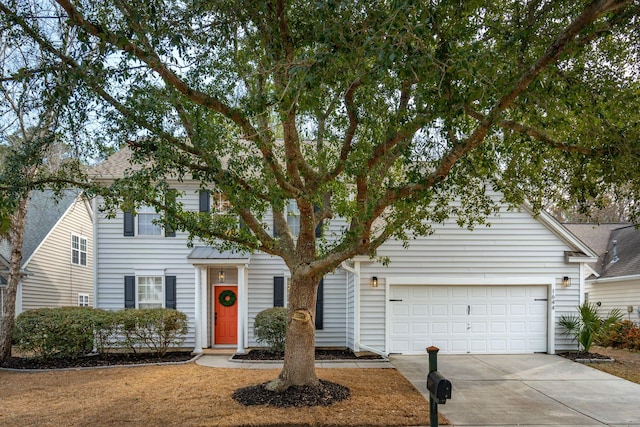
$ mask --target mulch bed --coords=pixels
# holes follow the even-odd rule
[[[315,360],[383,360],[383,358],[376,354],[369,353],[357,355],[352,351],[348,349],[315,349]],[[259,349],[253,349],[245,354],[236,354],[231,357],[235,360],[254,360],[258,361],[283,360],[284,354],[283,352],[271,352],[267,350]]]
[[[22,369],[57,369],[80,368],[112,366],[133,365],[160,363],[183,362],[191,360],[193,356],[191,352],[168,352],[164,356],[159,357],[152,353],[108,353],[102,356],[96,354],[72,359],[55,358],[47,360],[27,357],[12,357],[0,365],[1,368]]]
[[[586,361],[613,361],[613,359],[608,356],[597,353],[588,352],[582,351],[569,351],[567,352],[558,353],[558,355],[565,358],[570,360],[579,362]]]
[[[318,387],[304,386],[291,386],[285,391],[280,393],[267,390],[266,383],[241,388],[235,391],[232,395],[233,399],[246,406],[265,405],[282,408],[312,406],[328,406],[332,404],[349,398],[350,394],[349,388],[330,381],[320,380],[320,384]]]

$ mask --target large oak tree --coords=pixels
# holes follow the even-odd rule
[[[130,2],[118,0],[58,0],[49,4],[44,0],[2,0],[0,10],[15,25],[64,63],[87,99],[82,107],[97,114],[90,128],[99,138],[129,143],[141,168],[114,184],[119,194],[135,199],[161,200],[167,175],[199,180],[203,188],[216,188],[226,196],[235,215],[207,215],[183,211],[178,203],[158,202],[173,225],[220,248],[238,247],[282,257],[291,272],[288,323],[284,368],[270,386],[281,391],[293,384],[318,384],[314,366],[314,312],[318,279],[355,255],[371,254],[389,238],[404,239],[429,232],[429,224],[456,214],[463,226],[480,222],[495,207],[484,191],[488,184],[501,191],[508,202],[517,204],[527,197],[534,207],[551,198],[588,202],[622,183],[632,201],[640,190],[639,155],[639,3],[631,0],[559,1],[532,0],[506,1],[284,1],[199,0]],[[79,41],[72,56],[61,51],[48,28],[49,17],[61,15],[73,26]],[[339,217],[347,221],[342,233],[316,238],[315,227]],[[300,233],[293,235],[287,225],[285,205],[293,198],[300,211]],[[272,210],[277,234],[275,238],[265,217]],[[47,14],[35,11],[45,3],[52,8]]]

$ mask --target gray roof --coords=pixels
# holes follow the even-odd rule
[[[219,260],[249,260],[250,254],[245,252],[231,251],[220,251],[212,247],[206,246],[196,246],[192,251],[187,257],[189,259],[196,259]]]
[[[142,164],[132,164],[131,161],[133,153],[129,146],[124,146],[101,163],[94,167],[89,173],[97,179],[103,179],[107,180],[119,178],[123,178],[125,176],[125,172],[129,170],[133,171],[142,169]]]
[[[582,224],[564,224],[568,229],[598,254],[598,262],[589,266],[598,273],[601,278],[608,278],[635,275],[640,275],[640,230],[636,229],[634,225],[626,223],[617,223],[597,224],[586,223]]]
[[[23,244],[23,265],[30,257],[55,225],[79,195],[81,190],[69,189],[71,190],[63,190],[57,199],[52,190],[36,191],[32,191],[29,202],[25,227],[25,232]],[[0,244],[0,255],[9,260],[11,249],[9,240],[3,240]]]

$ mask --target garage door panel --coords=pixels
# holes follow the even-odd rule
[[[480,287],[474,287],[470,289],[469,295],[473,298],[480,298],[485,299],[488,295],[489,290],[488,288]]]
[[[391,327],[390,350],[395,353],[424,354],[425,348],[431,345],[439,346],[441,353],[529,353],[546,351],[547,339],[547,288],[543,286],[412,286],[390,286],[391,299],[403,299],[390,302]]]
[[[412,308],[411,313],[412,311],[412,316],[420,316],[424,317],[424,316],[428,315],[429,310],[428,309],[428,305],[424,304],[412,304],[411,306]]]
[[[504,304],[492,304],[491,307],[491,315],[494,316],[505,316],[507,313],[507,306]]]
[[[451,314],[454,316],[466,316],[468,313],[468,305],[466,304],[455,304],[451,305]]]
[[[448,316],[450,311],[448,305],[444,304],[432,304],[431,306],[431,310],[432,316],[436,317],[437,316]]]
[[[432,322],[431,325],[431,333],[432,335],[441,334],[447,334],[449,330],[448,325],[449,327],[449,324],[444,322]]]
[[[406,305],[393,305],[391,309],[392,315],[398,317],[408,317],[409,313],[410,306]]]
[[[523,304],[514,303],[509,306],[509,315],[512,316],[525,316],[527,312],[526,308],[527,307]]]

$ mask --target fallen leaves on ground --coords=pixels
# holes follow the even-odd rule
[[[636,383],[640,384],[640,352],[636,351],[630,351],[626,349],[619,349],[599,347],[592,347],[592,351],[612,358],[616,361],[612,363],[599,363],[589,364],[589,366]]]
[[[0,372],[0,425],[41,426],[114,426],[118,425],[213,426],[403,426],[429,425],[428,402],[396,369],[360,369],[338,368],[317,370],[319,378],[349,387],[352,396],[346,400],[327,407],[277,408],[266,406],[243,406],[231,398],[235,389],[264,382],[277,377],[278,369],[260,370],[210,368],[191,363],[182,365],[135,367],[32,373]]]

